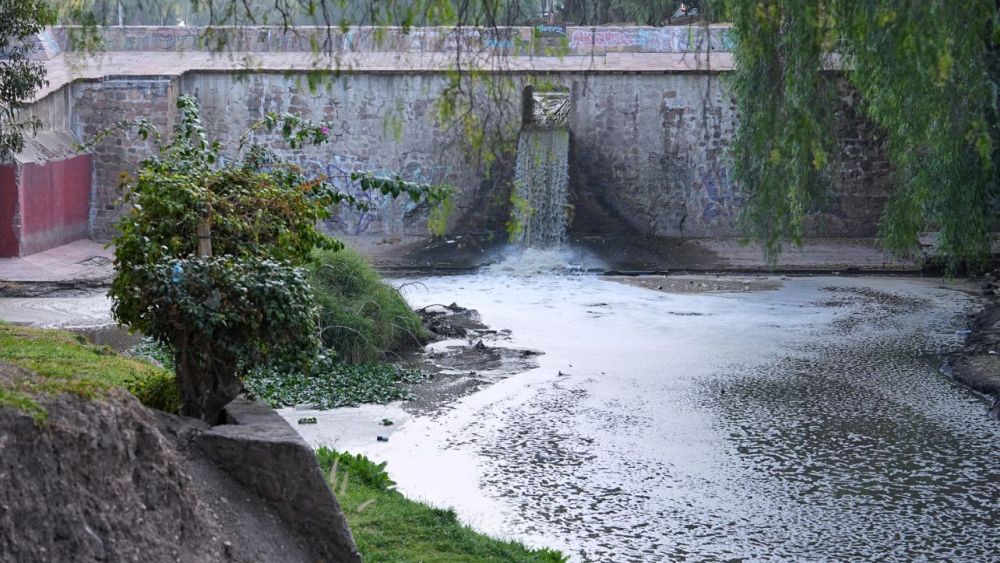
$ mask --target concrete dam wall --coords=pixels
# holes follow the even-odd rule
[[[529,85],[543,83],[568,90],[570,232],[586,234],[638,234],[668,237],[734,237],[740,235],[735,220],[743,200],[730,172],[728,151],[737,122],[725,75],[732,67],[726,28],[555,28],[551,30],[516,28],[502,34],[447,30],[392,31],[379,42],[365,29],[337,35],[324,67],[341,69],[316,83],[317,56],[277,30],[243,30],[228,41],[242,50],[212,55],[187,38],[198,30],[178,28],[130,28],[106,30],[109,52],[69,69],[66,33],[53,31],[38,56],[48,59],[51,84],[31,109],[52,130],[82,139],[122,119],[147,118],[165,129],[174,124],[176,97],[190,93],[198,98],[209,134],[232,148],[248,126],[269,111],[287,111],[334,122],[332,143],[286,155],[313,172],[324,174],[350,191],[349,173],[360,170],[399,174],[406,180],[454,185],[456,206],[448,228],[453,232],[500,230],[509,217],[517,135],[522,122],[520,92]],[[846,87],[836,133],[843,145],[833,195],[810,219],[812,236],[872,237],[888,190],[889,167],[872,127],[856,114]],[[488,135],[510,135],[509,151],[488,167],[470,156],[461,128],[440,121],[436,104],[448,82],[447,73],[458,62],[511,77],[503,101],[476,98],[474,107],[492,124]],[[101,142],[93,152],[88,216],[90,236],[107,239],[121,210],[119,184],[122,171],[131,172],[153,146],[134,137],[111,137]],[[425,213],[408,202],[379,199],[376,212],[339,214],[329,225],[332,232],[385,235],[426,234]],[[257,137],[267,145],[277,140]]]

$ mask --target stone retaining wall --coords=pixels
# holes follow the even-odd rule
[[[530,81],[556,83],[570,88],[572,229],[583,234],[649,234],[668,237],[738,237],[736,218],[743,201],[730,171],[728,150],[736,128],[734,102],[721,73],[694,68],[675,72],[617,70],[610,55],[654,61],[659,58],[700,56],[690,51],[708,46],[702,28],[555,28],[515,28],[504,32],[536,46],[546,42],[567,48],[581,62],[598,52],[609,53],[599,69],[511,74],[511,87],[495,125],[515,135],[521,123],[520,92]],[[329,74],[317,84],[316,75],[304,72],[187,70],[164,69],[163,75],[141,76],[112,75],[99,80],[74,81],[35,104],[38,109],[81,139],[121,119],[148,117],[166,130],[174,123],[176,96],[189,93],[198,97],[209,134],[231,148],[246,128],[267,111],[301,112],[307,118],[333,121],[334,138],[328,145],[287,154],[291,159],[353,191],[348,174],[362,170],[401,174],[406,180],[452,184],[457,190],[450,231],[500,230],[508,218],[513,156],[507,153],[489,167],[468,155],[461,127],[438,124],[436,103],[448,81],[443,72],[409,72],[402,67],[394,71],[352,68],[340,75]],[[856,113],[846,88],[836,133],[843,143],[832,198],[808,220],[810,236],[865,237],[873,235],[888,191],[889,168],[873,128]],[[121,172],[130,172],[150,150],[151,144],[129,136],[105,139],[94,151],[90,235],[107,239],[121,210],[118,188]],[[377,41],[370,27],[331,34],[338,51],[376,49],[419,50],[488,48],[497,31],[428,29],[388,30]],[[335,232],[387,236],[426,233],[425,212],[409,203],[377,197],[377,210],[370,213],[341,213],[328,226]],[[115,28],[104,31],[108,44],[115,49],[172,50],[183,63],[185,48],[204,48],[195,37],[205,32],[194,28]],[[286,36],[273,28],[226,30],[229,43],[247,51],[304,49],[320,30],[306,28]],[[714,48],[726,48],[728,28],[710,29]],[[496,106],[479,97],[476,108],[484,115]],[[63,42],[65,30],[51,32]],[[275,139],[258,139],[277,147]],[[56,117],[59,105],[66,117]],[[463,45],[457,36],[473,42]]]

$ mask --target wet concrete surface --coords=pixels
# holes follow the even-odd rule
[[[111,302],[104,290],[61,290],[46,297],[26,297],[0,298],[0,319],[11,323],[50,328],[99,327],[116,324],[110,314]]]
[[[127,352],[139,343],[143,337],[137,334],[131,334],[126,327],[117,324],[111,317],[111,302],[103,289],[70,289],[63,287],[57,290],[47,293],[45,297],[0,297],[0,320],[16,324],[45,328],[54,328],[67,330],[84,336],[90,343],[102,346],[107,346],[118,352]]]
[[[960,345],[965,313],[978,302],[938,280],[836,277],[788,278],[769,292],[683,294],[633,287],[588,276],[538,276],[529,278],[479,275],[423,279],[406,294],[414,306],[455,301],[478,310],[488,325],[512,330],[505,347],[539,349],[538,368],[497,381],[436,410],[407,409],[405,404],[314,413],[320,424],[297,427],[310,443],[361,453],[385,462],[404,495],[455,508],[462,520],[487,533],[565,550],[575,561],[862,560],[987,561],[1000,550],[1000,468],[996,464],[1000,427],[988,416],[989,402],[939,372],[940,355]],[[285,417],[303,416],[303,411],[288,411]]]
[[[578,265],[594,273],[608,272],[713,272],[854,273],[901,272],[917,273],[921,268],[911,261],[896,259],[879,248],[875,239],[810,239],[801,247],[787,247],[776,263],[770,263],[758,247],[743,245],[738,239],[708,239],[666,238],[628,233],[618,235],[571,233],[568,247],[584,258]],[[363,254],[381,271],[398,275],[431,275],[472,273],[509,255],[508,236],[503,232],[455,235],[437,238],[424,236],[391,237],[341,236],[346,245]]]

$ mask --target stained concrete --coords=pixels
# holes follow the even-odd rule
[[[254,140],[270,146],[311,173],[324,174],[345,191],[359,191],[348,178],[351,172],[399,173],[406,180],[453,185],[455,208],[448,225],[449,235],[502,234],[510,212],[513,157],[510,153],[521,125],[521,91],[539,79],[570,89],[570,234],[575,237],[738,237],[736,216],[743,203],[725,157],[736,126],[734,102],[720,74],[733,69],[724,28],[712,29],[715,50],[708,54],[699,28],[564,28],[554,40],[547,29],[544,41],[566,43],[563,57],[548,56],[520,47],[520,39],[533,46],[535,34],[529,27],[499,37],[481,30],[416,29],[406,35],[389,29],[386,42],[373,41],[371,29],[335,31],[334,58],[304,50],[303,38],[316,30],[286,35],[274,29],[254,28],[232,35],[235,52],[207,53],[196,29],[153,28],[106,30],[112,50],[90,59],[66,50],[46,60],[51,84],[26,111],[47,120],[53,131],[67,131],[81,140],[108,125],[108,114],[120,119],[148,117],[165,130],[176,120],[174,105],[179,94],[194,94],[201,104],[209,135],[233,148],[245,129],[269,111],[299,113],[308,118],[332,121],[333,141],[323,147],[287,152],[274,136],[258,134]],[[854,110],[854,98],[846,85],[832,84],[843,90],[834,133],[842,143],[830,199],[810,214],[806,234],[821,237],[872,237],[888,190],[888,166],[873,128]],[[447,86],[446,71],[458,62],[511,77],[507,91],[488,100],[477,90],[477,111],[487,140],[509,147],[489,167],[470,153],[460,127],[436,121],[436,103]],[[107,238],[123,211],[117,186],[120,171],[134,171],[140,159],[152,151],[152,143],[127,136],[101,141],[95,148],[89,234]],[[372,196],[373,212],[337,212],[326,228],[342,234],[400,237],[426,234],[426,208]],[[315,69],[345,71],[314,88]]]
[[[360,562],[361,558],[339,504],[321,471],[313,451],[284,420],[264,404],[237,399],[225,407],[227,423],[207,429],[194,437],[194,444],[209,459],[236,481],[263,499],[308,545],[314,557],[330,562]]]

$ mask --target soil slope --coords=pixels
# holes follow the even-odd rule
[[[239,485],[190,446],[192,437],[206,429],[198,423],[147,409],[126,391],[114,390],[97,401],[66,395],[39,398],[49,416],[39,424],[27,413],[12,408],[0,409],[0,561],[316,561],[301,537],[291,531],[265,502]],[[38,377],[26,371],[0,362],[0,386],[14,378]]]

